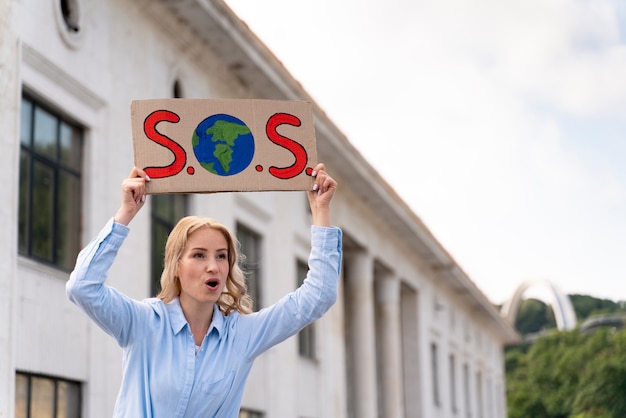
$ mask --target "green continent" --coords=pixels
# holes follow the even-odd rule
[[[202,167],[208,171],[214,174],[218,174],[214,167],[214,163],[212,162],[199,162]]]
[[[220,164],[224,172],[228,173],[230,169],[230,164],[232,161],[232,157],[233,151],[231,147],[225,144],[216,144],[215,149],[213,154]]]
[[[213,154],[220,164],[224,172],[227,173],[230,171],[230,164],[232,161],[233,147],[237,138],[241,135],[245,135],[250,133],[248,126],[221,120],[217,120],[211,127],[206,130],[206,134],[211,136],[212,141],[215,143],[215,149]],[[211,172],[215,172],[212,166],[209,168],[205,167]]]
[[[230,146],[233,147],[236,139],[239,135],[245,135],[251,133],[247,126],[226,121],[219,120],[206,130],[206,134],[212,135],[212,142],[224,142]]]

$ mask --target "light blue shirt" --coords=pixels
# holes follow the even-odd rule
[[[212,322],[197,354],[193,336],[177,298],[166,304],[156,298],[137,301],[104,284],[109,269],[129,230],[126,226],[115,223],[111,219],[94,240],[82,250],[66,287],[68,297],[106,332],[115,338],[123,350],[123,377],[113,417],[142,418],[209,418],[214,417],[237,418],[240,407],[245,383],[255,358],[274,345],[295,334],[305,326],[323,315],[336,301],[341,258],[341,229],[311,226],[311,250],[308,275],[302,286],[269,307],[248,315],[241,315],[237,312],[224,316],[215,304]]]

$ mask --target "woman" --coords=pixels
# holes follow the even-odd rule
[[[129,230],[128,225],[145,203],[145,183],[150,180],[144,171],[135,167],[122,184],[122,203],[116,214],[94,240],[79,254],[76,265],[67,284],[67,296],[123,347],[123,377],[114,412],[115,417],[195,418],[204,417],[237,418],[245,383],[255,358],[274,345],[295,334],[305,326],[323,315],[335,303],[341,259],[341,230],[331,226],[330,203],[337,186],[336,181],[327,174],[322,163],[314,168],[315,182],[311,191],[307,192],[313,218],[311,251],[307,278],[299,289],[285,296],[275,304],[258,312],[250,313],[250,299],[246,292],[243,275],[238,265],[237,241],[227,229],[209,218],[184,217],[171,232],[166,247],[161,293],[155,298],[137,301],[104,284],[109,269]]]

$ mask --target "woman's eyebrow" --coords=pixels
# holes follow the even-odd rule
[[[191,251],[208,251],[208,249],[204,247],[194,247],[189,250]],[[216,249],[215,252],[228,252],[228,248],[218,248],[220,249]]]

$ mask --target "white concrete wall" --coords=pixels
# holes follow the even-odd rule
[[[4,129],[1,137],[0,210],[3,235],[0,250],[0,417],[12,416],[15,370],[34,372],[84,381],[84,417],[111,417],[120,378],[121,350],[66,299],[63,288],[68,275],[17,255],[17,203],[20,90],[21,86],[85,126],[83,244],[93,237],[119,205],[119,184],[132,167],[129,104],[135,99],[171,96],[173,80],[179,78],[187,98],[254,97],[228,70],[221,60],[156,1],[82,0],[82,28],[80,37],[68,39],[60,34],[56,1],[14,0],[0,3],[0,124]],[[448,356],[454,352],[457,366],[457,416],[465,416],[462,380],[462,363],[469,363],[473,417],[477,417],[476,372],[482,370],[485,405],[488,399],[486,383],[503,388],[502,344],[488,322],[439,283],[435,272],[397,237],[389,234],[375,211],[360,203],[340,177],[340,190],[333,206],[333,220],[377,262],[389,267],[412,296],[402,306],[402,331],[417,339],[400,341],[406,358],[417,360],[404,380],[403,398],[407,417],[451,417]],[[338,304],[316,325],[318,361],[303,360],[298,355],[295,337],[265,353],[254,366],[244,397],[244,406],[265,411],[268,417],[346,417],[348,405],[348,380],[344,302],[351,296],[342,282]],[[295,287],[295,259],[307,260],[309,240],[309,217],[303,193],[255,193],[193,196],[190,212],[213,216],[233,229],[239,220],[263,236],[263,305],[272,303]],[[145,209],[132,225],[132,231],[111,272],[109,283],[135,298],[149,297],[150,253],[149,209]],[[441,406],[433,405],[430,342],[438,343]],[[484,417],[496,417],[494,394],[490,407],[485,406]],[[375,381],[368,385],[381,392]]]
[[[0,242],[0,417],[12,416],[14,395],[14,367],[15,343],[14,334],[17,330],[14,325],[14,313],[16,301],[15,283],[17,275],[17,184],[18,172],[16,168],[18,159],[17,147],[19,135],[19,121],[17,105],[19,101],[19,51],[18,36],[10,29],[13,10],[13,2],[0,2],[0,125],[3,133],[0,137],[0,165],[3,169],[0,175],[0,203],[0,219],[2,235]]]

